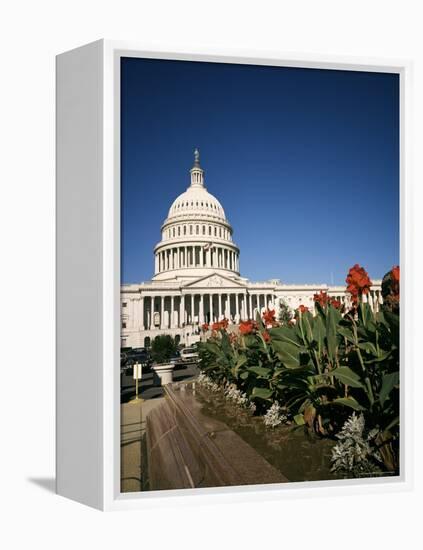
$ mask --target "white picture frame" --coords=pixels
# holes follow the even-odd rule
[[[101,40],[57,56],[57,408],[57,493],[98,509],[111,510],[205,502],[242,501],[246,499],[277,499],[290,497],[406,490],[411,488],[413,476],[412,408],[413,366],[410,343],[404,336],[411,324],[410,241],[411,224],[410,124],[411,116],[411,62],[404,60],[394,60],[286,54],[280,51],[258,56],[254,52],[204,49],[196,51],[160,50],[133,43]],[[395,478],[310,482],[255,486],[180,490],[138,493],[120,493],[120,414],[119,383],[120,311],[120,119],[120,57],[131,57],[219,62],[292,67],[392,72],[400,75],[400,204],[402,280],[401,289],[401,475]]]

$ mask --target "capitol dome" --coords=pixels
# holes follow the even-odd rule
[[[178,196],[170,208],[169,211],[167,220],[173,219],[177,217],[183,217],[188,216],[198,218],[202,218],[207,217],[219,219],[224,222],[226,222],[225,212],[219,201],[204,188],[206,187],[196,187],[190,186],[185,192]]]
[[[173,201],[162,227],[162,238],[155,248],[155,274],[153,279],[163,280],[187,278],[197,278],[208,275],[213,272],[219,272],[231,277],[239,276],[239,250],[232,240],[232,227],[226,218],[224,210],[218,199],[208,192],[204,183],[204,171],[200,165],[199,152],[197,148],[194,153],[194,164],[190,171],[190,177],[191,181],[189,187]]]

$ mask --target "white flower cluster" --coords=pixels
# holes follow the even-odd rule
[[[282,413],[282,408],[276,400],[272,405],[267,411],[263,418],[264,423],[266,426],[274,428],[282,423],[286,423],[288,419],[286,415]]]
[[[216,383],[212,381],[212,379],[205,374],[204,373],[200,373],[197,378],[196,382],[201,385],[213,392],[217,392],[221,389],[219,385]]]
[[[253,413],[255,412],[256,408],[255,404],[249,400],[247,395],[238,390],[235,384],[226,383],[224,389],[224,393],[227,399],[231,401],[238,406],[249,409]]]
[[[252,413],[254,413],[256,409],[256,405],[248,399],[247,395],[236,388],[235,384],[226,383],[223,388],[216,383],[209,377],[204,373],[201,372],[197,377],[196,382],[214,393],[223,389],[224,394],[227,399],[231,401],[236,405],[241,407],[246,408]]]
[[[372,456],[378,458],[377,454],[372,451],[369,442],[374,436],[374,430],[365,437],[365,420],[363,414],[356,416],[355,411],[345,423],[340,433],[335,436],[340,440],[332,449],[332,455],[331,459],[333,472],[343,473],[357,477],[367,474],[379,471],[377,465],[370,460]]]

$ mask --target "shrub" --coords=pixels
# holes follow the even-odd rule
[[[365,430],[365,420],[363,414],[357,416],[354,412],[345,423],[341,431],[336,436],[339,441],[332,449],[332,471],[354,477],[361,477],[369,475],[373,475],[381,472],[380,464],[380,455],[372,447],[373,433],[368,434]]]
[[[175,355],[178,347],[174,339],[169,335],[159,335],[153,340],[151,348],[152,357],[154,362],[159,363],[165,363],[169,362],[171,358]]]

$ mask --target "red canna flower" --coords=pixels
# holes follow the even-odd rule
[[[204,323],[201,328],[203,328],[201,329],[205,332],[208,331],[209,327],[209,324],[208,323]]]
[[[228,326],[229,322],[228,319],[225,318],[220,321],[216,322],[212,324],[212,330],[217,331],[221,330],[225,330]]]
[[[249,321],[240,322],[239,327],[240,333],[244,335],[250,334],[255,330],[256,326],[256,324],[251,320],[247,320]]]
[[[399,283],[400,279],[400,267],[398,266],[394,266],[391,271],[392,280],[398,283]]]
[[[271,338],[269,333],[266,331],[262,332],[261,334],[265,342],[269,342]]]
[[[394,266],[391,271],[391,290],[392,298],[395,303],[395,304],[399,304],[400,294],[400,270],[399,266]]]
[[[328,304],[329,300],[329,297],[327,293],[322,291],[319,292],[321,293],[316,293],[313,298],[314,300],[314,302],[318,302],[322,307],[324,307]]]
[[[341,301],[338,300],[334,298],[333,297],[330,301],[330,303],[333,307],[337,309],[341,309],[342,306]]]
[[[271,326],[275,326],[276,322],[275,315],[275,310],[266,310],[263,314],[262,316],[264,323],[267,326],[265,327]]]
[[[229,321],[228,319],[224,318],[220,321],[220,324],[222,329],[226,329],[228,327]]]
[[[298,311],[302,313],[306,313],[305,312],[309,311],[309,308],[305,306],[302,304],[297,308],[297,312]]]
[[[359,298],[364,294],[366,294],[370,291],[371,281],[366,270],[357,264],[355,264],[349,271],[346,279],[347,287],[347,292],[351,293],[351,298],[354,305],[358,304]]]

